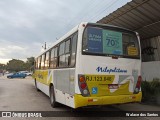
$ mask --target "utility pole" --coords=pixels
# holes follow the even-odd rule
[[[45,51],[46,49],[46,43],[45,41],[45,46],[42,46],[42,49],[43,47]]]

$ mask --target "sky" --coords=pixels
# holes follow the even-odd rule
[[[96,22],[119,8],[120,7],[131,1],[132,0],[0,0],[0,63],[6,64],[9,60],[14,59],[25,60],[30,57],[37,57],[40,53],[44,51],[43,47],[46,41],[47,48],[51,47],[54,42],[61,37],[75,26],[82,22]]]

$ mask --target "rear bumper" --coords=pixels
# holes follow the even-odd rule
[[[82,95],[76,94],[75,93],[74,98],[75,108],[86,106],[95,105],[102,105],[117,104],[129,103],[136,102],[141,102],[142,94],[142,92],[137,93],[139,94],[128,95],[124,95],[110,96],[93,97],[83,97]]]

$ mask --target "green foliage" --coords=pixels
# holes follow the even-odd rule
[[[11,72],[15,71],[16,72],[20,71],[25,70],[25,62],[21,60],[11,59],[13,60],[10,60],[7,64],[7,70],[9,71],[13,71]]]
[[[27,58],[27,61],[25,62],[21,60],[13,59],[8,62],[6,66],[6,70],[11,72],[15,72],[27,70],[30,71],[32,67],[34,64],[34,57]]]
[[[152,80],[154,81],[151,82],[151,89],[153,89],[155,95],[160,94],[160,79],[156,78]]]
[[[0,70],[5,70],[6,69],[6,65],[4,64],[0,64]]]
[[[145,81],[144,80],[141,84],[142,94],[142,101],[145,101],[149,99],[149,98],[152,94],[150,93],[153,91],[150,90],[150,86],[149,82]]]
[[[28,71],[33,70],[34,62],[34,57],[29,57],[31,58],[27,58],[26,66],[26,70],[30,70]]]
[[[143,81],[141,85],[142,93],[142,102],[158,102],[156,100],[158,99],[156,98],[160,96],[160,79],[155,78],[155,79],[152,80],[154,81]]]

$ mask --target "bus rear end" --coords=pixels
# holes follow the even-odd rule
[[[76,80],[74,100],[75,104],[75,108],[84,106],[93,105],[119,104],[133,102],[140,102],[142,95],[140,85],[141,87],[141,65],[140,46],[139,39],[137,33],[121,28],[110,26],[95,24],[81,24],[79,32],[84,33],[79,38],[77,51],[76,72]]]

